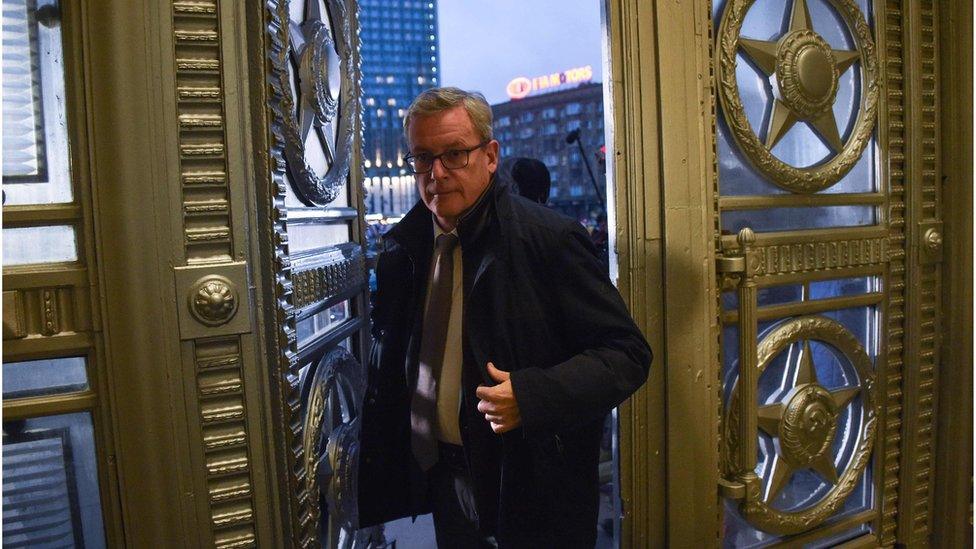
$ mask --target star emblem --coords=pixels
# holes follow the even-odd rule
[[[301,137],[304,143],[313,130],[323,146],[323,151],[329,163],[334,162],[336,146],[335,121],[342,82],[341,61],[337,51],[330,17],[323,12],[320,0],[306,0],[302,24],[291,20],[289,24],[290,57],[293,77],[298,81],[296,88],[300,93],[298,104],[298,117]]]
[[[766,76],[773,90],[774,100],[765,133],[764,146],[771,150],[797,122],[805,121],[835,154],[841,152],[843,145],[832,107],[836,98],[838,79],[861,56],[858,51],[834,49],[814,30],[805,0],[793,0],[789,28],[785,34],[776,41],[767,41],[739,38],[739,46],[744,53]]]
[[[792,388],[781,402],[760,406],[758,412],[758,425],[761,430],[779,441],[778,450],[774,455],[764,492],[764,501],[769,502],[775,499],[787,484],[796,470],[811,469],[831,484],[837,485],[839,475],[833,462],[832,445],[837,429],[837,419],[840,413],[860,391],[860,386],[828,390],[819,383],[808,339],[804,341]]]

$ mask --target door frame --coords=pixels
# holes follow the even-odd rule
[[[709,291],[715,279],[715,244],[718,237],[715,213],[716,176],[714,146],[710,2],[698,1],[691,4],[645,0],[612,0],[607,2],[613,153],[606,156],[613,172],[619,288],[638,324],[648,338],[655,355],[648,381],[620,410],[621,493],[623,502],[622,547],[642,546],[708,547],[719,543],[719,385],[718,295]],[[690,413],[702,421],[686,421]]]
[[[942,343],[943,358],[938,399],[942,408],[954,412],[940,414],[938,418],[934,504],[933,547],[972,547],[973,417],[973,66],[973,3],[968,1],[950,0],[943,5],[939,21],[942,39],[939,44],[941,59],[942,116],[941,120],[942,164],[945,198],[945,252],[952,261],[948,263],[943,284],[944,337]],[[944,93],[952,89],[957,93]]]

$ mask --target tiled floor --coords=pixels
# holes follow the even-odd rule
[[[428,514],[417,517],[416,522],[409,518],[400,519],[386,524],[385,533],[387,541],[396,541],[395,549],[436,549],[436,544],[434,540],[434,534],[432,516]],[[598,528],[598,534],[596,549],[610,549],[617,546],[612,537],[613,533],[607,531],[602,528]]]
[[[432,516],[428,514],[417,517],[415,522],[410,518],[399,519],[386,524],[385,533],[388,541],[396,541],[396,549],[436,549]]]

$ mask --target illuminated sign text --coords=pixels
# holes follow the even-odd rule
[[[574,68],[561,72],[553,73],[532,78],[520,77],[515,78],[509,82],[506,88],[509,97],[513,99],[521,99],[532,93],[569,84],[583,83],[592,80],[593,76],[592,67],[588,65],[583,67]]]

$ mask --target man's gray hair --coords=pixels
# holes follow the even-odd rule
[[[470,118],[476,132],[479,136],[481,141],[488,141],[493,138],[492,129],[492,111],[486,99],[481,93],[474,91],[467,91],[454,87],[429,88],[421,93],[411,104],[404,119],[404,135],[409,145],[409,125],[417,117],[427,116],[449,110],[459,106],[463,106]]]

